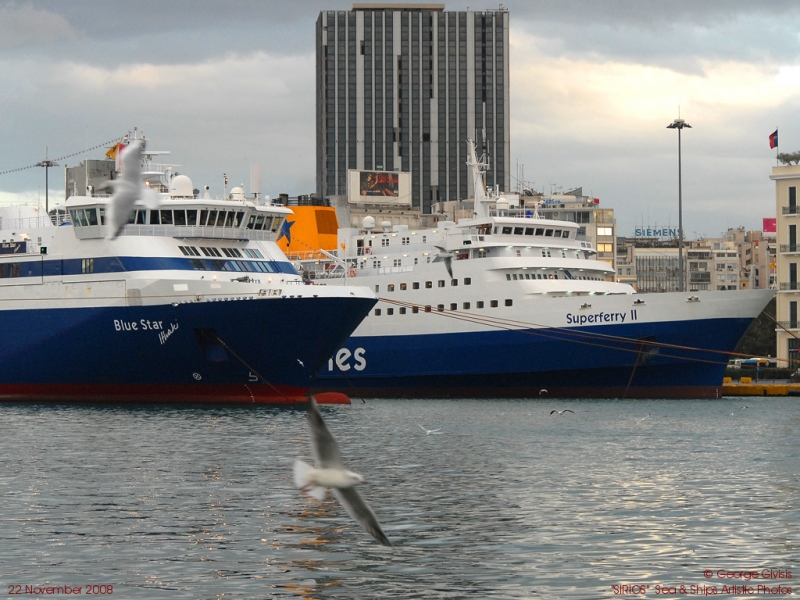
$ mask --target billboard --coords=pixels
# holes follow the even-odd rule
[[[351,203],[382,204],[386,203],[411,205],[410,191],[410,173],[406,173],[394,171],[374,171],[348,170],[348,201]]]
[[[762,225],[762,231],[765,233],[776,233],[777,227],[776,229],[776,224],[777,218],[763,218]]]

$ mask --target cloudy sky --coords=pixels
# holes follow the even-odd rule
[[[761,219],[775,214],[774,184],[768,178],[776,159],[767,136],[779,127],[782,152],[800,151],[800,3],[792,1],[712,0],[510,0],[503,4],[511,13],[511,176],[519,172],[541,192],[564,190],[579,186],[615,211],[619,234],[632,236],[635,226],[677,226],[677,132],[665,128],[678,114],[693,126],[682,134],[684,227],[688,238],[718,235],[730,227],[761,228]],[[26,167],[44,159],[76,154],[138,128],[152,141],[150,148],[172,151],[170,160],[199,187],[208,184],[214,194],[222,194],[222,172],[234,183],[249,183],[250,163],[262,164],[264,194],[313,192],[315,184],[315,82],[314,25],[320,9],[347,10],[353,3],[340,0],[238,0],[0,1],[0,202],[44,200],[44,169]],[[63,169],[50,169],[50,203],[63,201]],[[498,4],[446,2],[447,10],[498,8]],[[87,154],[79,154],[59,162],[73,167]],[[89,151],[88,158],[102,158],[103,149]]]

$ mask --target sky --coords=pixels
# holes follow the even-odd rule
[[[510,30],[511,177],[548,194],[578,187],[615,213],[618,235],[633,235],[636,227],[678,227],[678,133],[665,127],[679,116],[692,126],[681,133],[683,217],[686,239],[719,236],[729,228],[761,229],[763,217],[775,217],[775,186],[769,178],[777,153],[769,147],[769,135],[778,128],[781,153],[800,151],[800,3],[792,1],[710,0],[510,0],[503,3],[445,2],[446,10],[509,9]],[[198,188],[209,184],[212,195],[222,195],[223,175],[249,190],[250,164],[261,164],[263,194],[309,194],[315,187],[315,23],[320,10],[350,10],[352,3],[339,0],[232,0],[0,1],[0,202],[45,202],[45,169],[29,168],[47,157],[72,167],[85,158],[103,158],[104,144],[136,129],[150,139],[148,148],[171,151],[168,160]],[[63,168],[49,169],[50,206],[64,201]]]

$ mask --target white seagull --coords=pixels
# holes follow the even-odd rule
[[[375,515],[369,506],[354,488],[355,484],[366,483],[361,475],[346,469],[342,461],[337,441],[324,423],[313,395],[310,400],[307,414],[316,466],[314,467],[298,459],[294,464],[294,479],[296,487],[320,501],[324,499],[327,488],[331,488],[332,492],[342,506],[364,529],[383,545],[391,546],[390,542],[382,530]]]
[[[452,260],[454,253],[441,246],[435,245],[434,247],[440,251],[437,257],[443,259],[446,269],[452,281],[453,277]]]
[[[568,412],[574,414],[575,414],[574,411],[573,411],[569,409],[565,409],[560,411],[556,409],[553,409],[550,413],[550,415],[556,413],[563,416],[564,414]]]
[[[110,240],[116,238],[128,220],[135,204],[140,201],[144,202],[149,208],[154,209],[160,204],[160,198],[158,193],[143,184],[141,174],[142,140],[132,140],[129,145],[122,150],[121,159],[122,167],[120,178],[106,183],[103,188],[112,188],[113,194],[108,203],[107,218],[108,233],[106,237]]]
[[[421,425],[421,424],[417,423],[419,427],[423,429],[426,433],[426,435],[437,434],[441,434],[444,432],[440,432],[441,428],[436,429],[432,429],[430,430]]]

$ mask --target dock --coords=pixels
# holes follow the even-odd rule
[[[723,381],[722,390],[722,396],[800,396],[800,383],[780,382],[754,382],[748,377],[743,377],[736,383],[732,382],[727,376]]]

